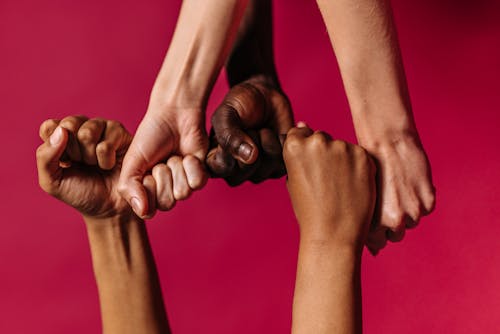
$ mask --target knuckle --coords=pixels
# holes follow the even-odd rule
[[[163,211],[168,211],[174,208],[176,203],[175,199],[166,198],[164,199],[158,200],[157,206],[158,210]]]
[[[326,147],[326,145],[328,142],[328,135],[322,131],[315,131],[314,134],[310,136],[310,143],[313,147],[318,148]]]
[[[88,144],[96,142],[98,140],[97,135],[94,130],[89,127],[83,127],[85,128],[80,128],[80,129],[77,134],[77,137],[80,142],[84,144]]]
[[[125,131],[125,129],[121,122],[114,120],[107,120],[106,123],[106,128],[107,130],[120,131]]]
[[[118,180],[117,189],[118,193],[121,197],[126,199],[126,195],[128,194],[128,187],[126,181],[121,178]]]
[[[386,217],[382,221],[382,225],[392,230],[397,230],[401,228],[402,225],[403,227],[404,221],[404,215],[402,211],[396,211],[394,212],[386,213]]]
[[[46,119],[40,126],[39,131],[40,137],[48,136],[49,134],[49,130],[54,128],[57,127],[58,123],[55,119]]]
[[[350,145],[346,142],[342,140],[336,140],[334,141],[333,142],[333,150],[337,153],[339,153],[346,154],[348,150],[349,146]]]
[[[110,142],[106,141],[102,142],[100,142],[96,147],[96,152],[99,154],[106,155],[111,153],[114,151],[114,147],[113,146]]]
[[[190,196],[191,192],[188,186],[184,187],[180,187],[176,189],[174,189],[174,196],[175,200],[182,200],[186,199]]]
[[[301,153],[303,149],[303,142],[297,137],[293,135],[287,137],[284,143],[283,152],[285,158],[285,160],[287,156],[295,156]]]
[[[71,131],[75,131],[77,128],[80,116],[68,116],[61,120],[60,125],[65,128]]]
[[[423,211],[425,215],[429,214],[434,210],[436,203],[436,196],[434,192],[432,192],[426,196],[425,197],[423,200]]]

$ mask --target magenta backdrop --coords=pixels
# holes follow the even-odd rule
[[[70,1],[0,0],[0,134],[4,152],[0,169],[2,220],[0,236],[0,333],[96,333],[101,329],[97,299],[84,225],[76,212],[44,194],[37,186],[34,150],[39,143],[37,126],[45,119],[77,113],[118,119],[134,130],[146,109],[149,91],[169,43],[180,4],[180,0],[117,1]],[[365,254],[363,267],[364,325],[368,333],[497,333],[500,329],[500,254],[495,247],[500,231],[499,211],[500,185],[499,131],[500,5],[498,1],[423,0],[394,2],[396,16],[417,123],[432,164],[438,195],[437,210],[399,244],[391,244],[377,259]],[[168,214],[160,214],[148,225],[174,333],[289,333],[298,235],[283,179],[258,186],[245,185],[233,190],[220,181],[210,181],[206,188]],[[276,60],[281,80],[293,103],[297,118],[330,132],[336,137],[353,140],[353,129],[334,56],[314,0],[276,0],[275,7]],[[207,112],[211,113],[227,88],[222,78],[217,84]]]

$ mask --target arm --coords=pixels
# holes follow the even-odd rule
[[[117,193],[117,181],[123,157],[131,141],[131,136],[118,122],[99,119],[88,119],[82,116],[71,116],[61,120],[49,120],[44,122],[40,129],[40,135],[44,142],[37,150],[37,163],[40,187],[54,197],[75,208],[83,215],[89,239],[95,277],[98,287],[104,333],[170,333],[166,316],[158,277],[144,222],[135,216],[127,203]],[[144,179],[144,184],[153,203],[157,192],[154,178],[150,175]]]
[[[375,205],[375,169],[373,161],[361,147],[340,141],[332,140],[330,136],[319,131],[314,132],[304,124],[299,123],[297,128],[290,129],[284,144],[283,153],[288,175],[287,185],[295,214],[300,228],[300,241],[292,319],[292,333],[299,334],[362,333],[361,297],[361,257]]]
[[[146,191],[141,183],[148,170],[161,161],[166,161],[172,175],[173,187],[164,191],[170,191],[176,201],[186,199],[192,192],[204,186],[207,178],[203,163],[208,149],[208,140],[205,128],[205,107],[214,83],[234,41],[240,21],[247,4],[248,0],[203,1],[199,0],[184,0],[172,41],[151,93],[148,110],[140,124],[125,158],[121,175],[119,189],[122,196],[133,208],[137,215],[144,218],[149,210]]]
[[[376,220],[386,229],[389,240],[398,241],[403,238],[405,226],[415,226],[422,215],[430,213],[433,209],[435,199],[429,164],[418,135],[413,116],[397,35],[389,0],[317,0],[320,9],[327,27],[340,69],[349,103],[359,144],[365,148],[378,160],[380,169],[380,208],[377,209]],[[385,244],[379,239],[372,248],[374,252]]]
[[[109,219],[103,219],[97,220],[89,218],[85,219],[92,257],[93,267],[99,294],[103,329],[104,333],[150,333],[161,334],[170,333],[164,307],[160,285],[153,256],[144,222],[134,217],[127,220]]]
[[[211,144],[206,162],[212,177],[223,177],[230,185],[235,186],[247,180],[258,183],[270,178],[279,178],[286,173],[282,158],[282,151],[279,135],[284,134],[294,125],[293,116],[290,103],[280,86],[274,62],[273,37],[272,0],[251,0],[246,11],[235,43],[226,65],[228,79],[231,89],[212,116]]]
[[[348,249],[341,249],[332,242],[319,243],[314,240],[308,240],[306,236],[301,235],[292,315],[293,321],[292,333],[296,334],[307,333],[321,334],[336,333],[362,333],[361,276],[361,253]]]
[[[250,0],[241,23],[236,39],[226,65],[227,76],[230,86],[232,87],[253,77],[258,76],[263,78],[268,82],[279,89],[279,84],[274,62],[273,41],[273,20],[272,1],[266,0]]]

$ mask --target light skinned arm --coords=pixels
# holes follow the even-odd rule
[[[100,119],[89,119],[83,116],[72,116],[59,120],[47,120],[41,125],[40,136],[44,142],[37,150],[37,163],[40,187],[46,192],[76,209],[83,215],[88,235],[92,257],[92,262],[98,290],[101,309],[103,332],[109,334],[127,333],[156,334],[170,332],[164,307],[160,285],[144,222],[133,213],[129,206],[118,194],[117,185],[121,163],[132,138],[119,122]],[[156,189],[155,179],[150,175],[144,179],[144,186],[148,191],[151,202],[155,203]]]
[[[399,241],[403,239],[406,227],[416,227],[420,218],[433,210],[435,202],[435,191],[432,182],[430,166],[419,137],[413,116],[404,69],[390,2],[386,0],[317,0],[331,40],[339,66],[348,99],[359,144],[369,151],[377,160],[379,167],[379,206],[376,211],[375,219],[379,225],[370,235],[368,244],[373,252],[380,250],[385,244],[386,237],[392,241]]]
[[[215,81],[227,57],[235,37],[248,0],[184,0],[171,43],[152,90],[147,112],[140,124],[124,160],[119,189],[122,196],[131,206],[139,217],[145,218],[149,210],[146,191],[142,185],[143,177],[152,167],[161,162],[165,162],[172,177],[172,186],[164,191],[170,192],[175,201],[187,199],[194,190],[202,188],[207,180],[207,174],[204,168],[204,162],[208,149],[208,140],[205,127],[205,107]]]
[[[332,140],[329,135],[320,131],[314,132],[303,123],[299,123],[297,128],[292,128],[288,133],[284,144],[283,153],[288,175],[287,185],[293,207],[300,229],[300,240],[292,318],[292,334],[362,333],[361,285],[360,281],[361,267],[361,259],[375,205],[375,164],[362,147],[337,140]]]

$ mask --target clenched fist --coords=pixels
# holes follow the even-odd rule
[[[304,124],[299,123],[299,127],[291,129],[288,133],[285,141],[283,154],[288,174],[287,184],[293,206],[301,231],[301,240],[305,239],[323,242],[333,242],[337,245],[351,249],[361,250],[366,240],[369,226],[372,219],[376,197],[375,176],[376,168],[371,158],[362,147],[337,140],[332,140],[328,134],[321,132],[314,132]]]

